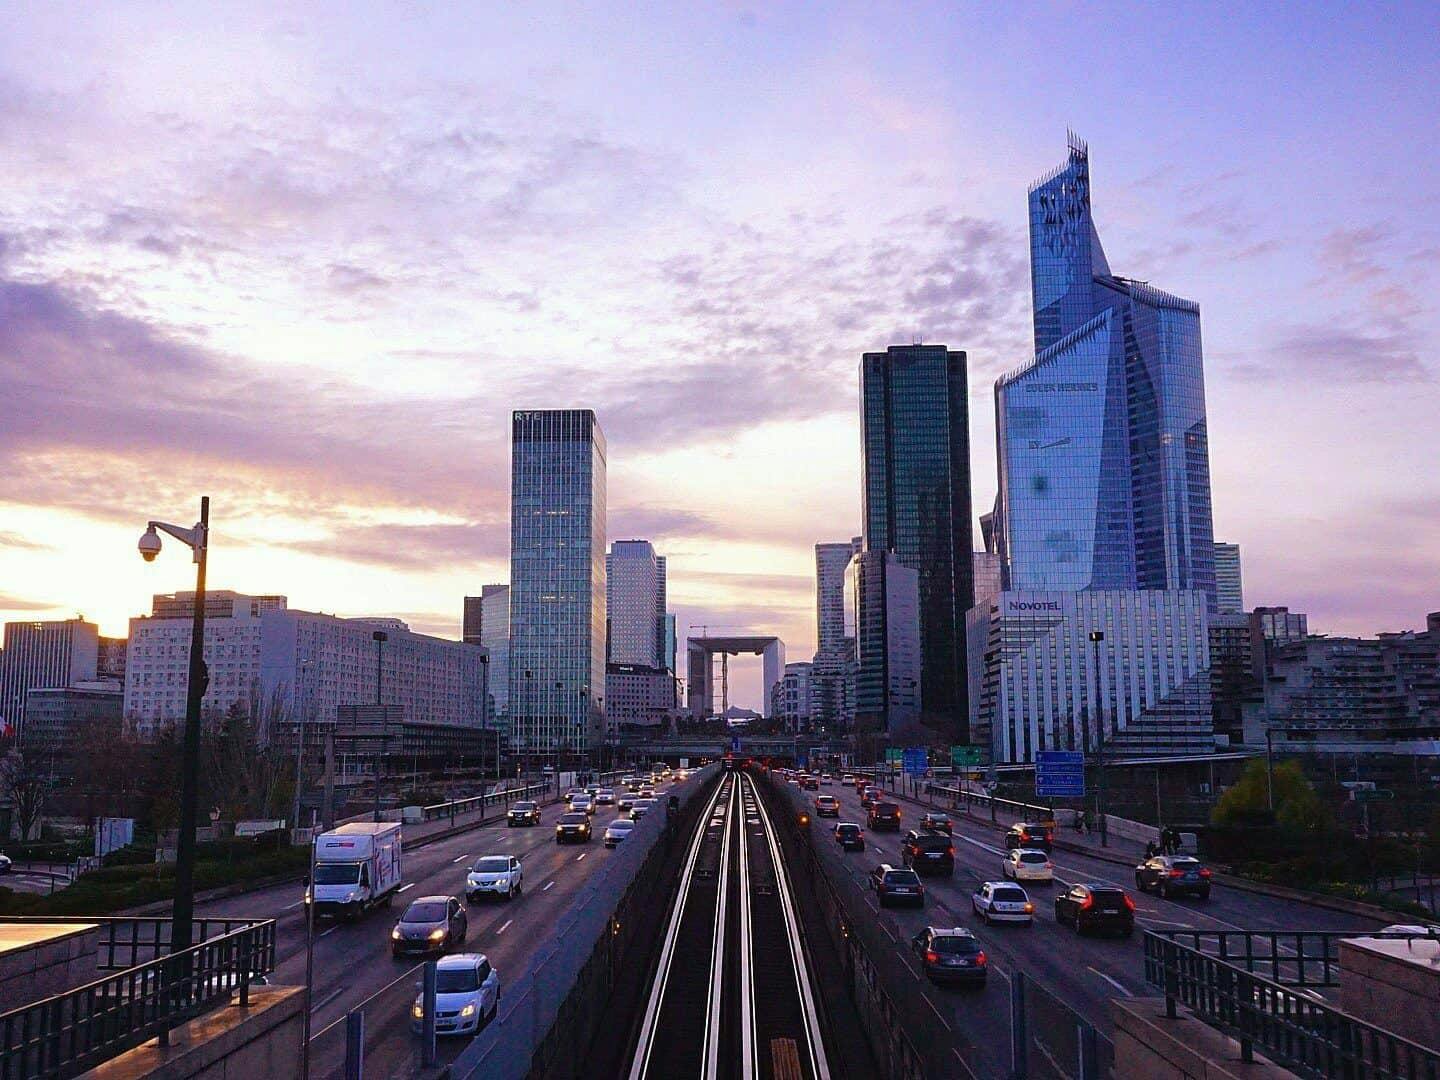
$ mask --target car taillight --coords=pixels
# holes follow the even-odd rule
[[[955,849],[953,845],[947,847],[947,853],[953,858],[955,854]]]
[[[1031,836],[1025,831],[1021,831],[1020,838],[1021,842],[1029,842]]]
[[[987,955],[982,951],[975,955],[975,963],[979,966],[983,966],[987,964]]]
[[[1213,875],[1209,868],[1203,868],[1199,871],[1201,878],[1209,878]]]
[[[932,963],[937,963],[939,960],[939,954],[933,950],[927,950],[925,954],[925,961]]]
[[[1094,904],[1094,899],[1093,895],[1087,895],[1079,906],[1081,910],[1089,910]]]
[[[1027,902],[1024,907],[1024,911],[1027,913],[1034,913],[1034,907],[1033,903]]]
[[[1184,872],[1179,869],[1172,868],[1169,872],[1168,876],[1171,878],[1178,878],[1183,877]]]
[[[1126,894],[1122,894],[1122,898],[1127,908],[1132,912],[1136,911],[1136,906],[1133,900]]]

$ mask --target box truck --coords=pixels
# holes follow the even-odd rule
[[[306,901],[315,903],[315,916],[356,917],[375,905],[387,904],[400,887],[402,871],[401,823],[396,822],[352,822],[318,835],[315,840],[313,879],[306,891]]]

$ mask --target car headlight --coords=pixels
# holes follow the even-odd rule
[[[446,930],[442,928],[437,928],[439,929],[432,930],[428,936],[430,941],[440,941],[446,936]]]
[[[403,936],[398,926],[392,929],[392,940],[401,940]]]
[[[477,879],[475,875],[467,875],[467,884],[472,886],[476,886],[480,884],[479,880]]]
[[[422,1003],[418,1001],[412,1006],[412,1017],[417,1020],[423,1020],[424,1016]]]
[[[476,1007],[474,1003],[468,1003],[460,1010],[460,1016],[463,1018],[467,1018],[474,1015],[476,1011]]]

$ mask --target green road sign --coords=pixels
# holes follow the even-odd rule
[[[950,748],[951,765],[959,767],[964,766],[976,766],[982,763],[982,750],[981,746],[965,745],[955,745]]]
[[[904,752],[903,748],[886,748],[886,761],[889,763],[899,763],[903,762],[903,756]]]
[[[1395,798],[1395,791],[1388,789],[1376,789],[1372,790],[1353,790],[1352,795],[1355,802],[1382,801],[1389,801]]]

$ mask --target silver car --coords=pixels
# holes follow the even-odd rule
[[[468,933],[468,919],[460,901],[455,897],[439,895],[417,898],[409,906],[392,931],[392,954],[441,952],[465,940]]]
[[[499,977],[484,954],[462,953],[441,958],[437,963],[436,1004],[436,1035],[455,1034],[473,1034],[494,1018],[498,1011],[500,991]],[[423,993],[416,998],[411,1011],[411,1030],[418,1034],[424,1031]]]
[[[630,816],[632,820],[638,820],[656,804],[657,800],[653,798],[637,798],[634,802],[630,810]]]
[[[608,848],[613,848],[628,837],[635,827],[635,823],[632,819],[617,818],[607,826],[604,836],[604,845]]]

